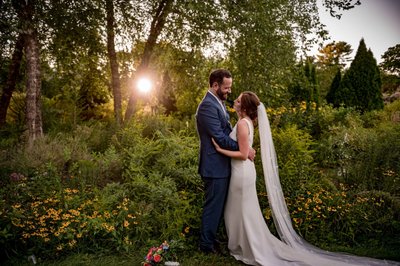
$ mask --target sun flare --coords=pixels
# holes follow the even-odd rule
[[[152,83],[150,79],[142,77],[144,78],[140,78],[137,82],[137,87],[141,92],[145,93],[149,92],[152,88]]]

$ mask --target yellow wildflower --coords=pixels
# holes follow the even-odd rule
[[[124,227],[128,227],[129,226],[129,222],[126,220],[124,220]]]

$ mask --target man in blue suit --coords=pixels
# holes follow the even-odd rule
[[[212,72],[209,77],[209,89],[202,101],[199,105],[196,114],[197,131],[200,139],[200,147],[199,166],[198,171],[204,182],[205,198],[203,209],[201,226],[200,243],[199,247],[201,251],[208,253],[215,253],[216,236],[219,224],[222,216],[227,195],[231,171],[230,158],[223,155],[217,152],[212,142],[212,137],[222,148],[233,150],[238,150],[238,144],[228,136],[232,130],[229,120],[229,116],[224,103],[231,91],[232,83],[232,76],[230,72],[224,69],[217,69]],[[250,150],[249,159],[254,160],[255,150]]]

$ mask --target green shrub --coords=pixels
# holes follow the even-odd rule
[[[361,190],[383,190],[398,195],[399,191],[395,184],[399,182],[400,164],[398,158],[400,158],[400,128],[398,124],[389,122],[379,124],[373,128],[365,128],[356,123],[351,127],[332,127],[330,131],[324,135],[317,145],[318,155],[316,158],[320,163],[322,167],[331,168],[336,171],[332,175],[341,178],[342,182],[353,185]]]
[[[311,136],[307,133],[293,125],[283,129],[278,130],[273,133],[274,143],[278,159],[279,171],[280,178],[283,190],[285,195],[290,196],[296,195],[298,191],[304,190],[303,188],[305,184],[316,177],[315,165],[313,159],[313,154],[314,152],[311,147],[313,143]]]
[[[140,209],[145,210],[147,219],[142,221],[144,225],[137,233],[142,241],[155,236],[168,239],[179,236],[186,228],[186,234],[190,231],[197,230],[199,226],[202,197],[202,185],[201,180],[197,174],[198,141],[192,134],[182,130],[174,133],[172,128],[158,130],[154,122],[152,128],[153,134],[149,136],[149,127],[145,124],[137,124],[133,126],[129,126],[120,131],[115,141],[115,145],[122,155],[124,163],[123,181],[136,194],[132,194]],[[162,128],[166,125],[161,123]]]
[[[386,245],[395,248],[399,246],[400,226],[399,220],[400,212],[400,201],[388,193],[376,191],[355,193],[343,184],[339,184],[338,188],[331,190],[325,189],[317,185],[311,185],[307,190],[299,192],[296,197],[286,197],[286,200],[294,228],[302,237],[311,243],[323,248],[328,248],[332,246],[352,247],[356,246],[373,247],[378,247],[382,245]],[[271,213],[271,211],[268,206],[264,208],[264,216],[270,228],[274,229]],[[260,193],[260,200],[264,201],[268,195]]]
[[[14,250],[18,255],[33,254],[46,258],[52,258],[78,250],[87,252],[93,250],[105,250],[109,252],[113,250],[130,250],[135,247],[130,232],[134,232],[140,216],[137,209],[133,209],[130,200],[126,197],[114,202],[113,208],[102,203],[97,195],[102,195],[103,191],[96,193],[90,190],[83,191],[75,189],[65,188],[61,190],[54,190],[48,195],[32,195],[29,186],[35,182],[24,179],[13,185],[29,187],[23,201],[12,199],[7,200],[4,204],[5,210],[0,216],[1,225],[8,225],[13,233],[16,249]],[[4,251],[10,252],[11,248]]]

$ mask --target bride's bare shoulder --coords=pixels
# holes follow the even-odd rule
[[[245,118],[241,118],[237,123],[237,124],[238,131],[249,131],[249,126],[247,121],[249,121]]]

